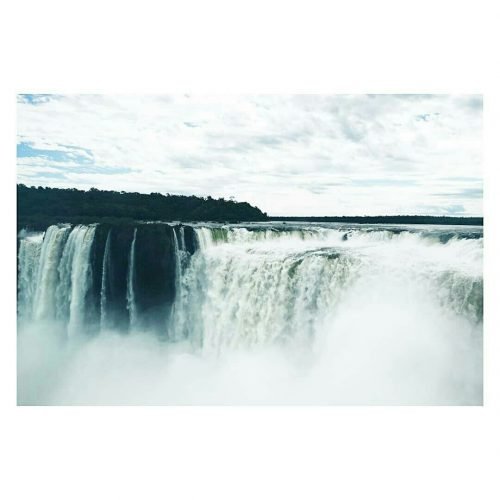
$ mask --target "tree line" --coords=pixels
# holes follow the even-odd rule
[[[99,190],[93,187],[87,191],[71,188],[29,187],[23,184],[17,184],[17,216],[18,226],[42,230],[52,224],[63,222],[75,224],[86,224],[98,222],[116,224],[129,224],[137,220],[178,222],[255,222],[272,220],[286,222],[324,222],[382,224],[428,224],[483,225],[483,217],[460,217],[412,215],[382,216],[270,217],[266,213],[246,202],[237,202],[231,199],[179,195],[155,193],[145,194],[134,192]]]
[[[271,219],[287,222],[315,222],[319,223],[323,222],[346,223],[381,224],[414,224],[437,225],[483,225],[483,217],[465,217],[443,216],[413,215],[396,215],[394,216],[326,216],[310,217],[290,216],[274,217]]]
[[[260,221],[267,220],[267,214],[246,202],[240,202],[219,198],[177,195],[156,193],[145,194],[133,192],[99,190],[95,188],[86,191],[73,188],[67,189],[44,187],[29,187],[23,184],[17,184],[17,206],[18,226],[23,227],[42,228],[56,222],[83,223],[101,222],[124,223],[138,220],[191,222],[200,221],[231,222]]]

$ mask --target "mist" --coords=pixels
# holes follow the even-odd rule
[[[445,314],[424,296],[415,293],[405,296],[390,294],[386,285],[367,292],[362,282],[351,291],[335,315],[324,318],[318,336],[309,348],[299,345],[276,345],[227,349],[217,354],[197,350],[187,341],[171,344],[144,332],[130,334],[108,331],[90,339],[82,335],[68,342],[62,335],[60,324],[28,325],[20,328],[18,348],[18,404],[108,405],[323,404],[361,405],[482,405],[482,341],[480,325],[473,325],[467,319]]]

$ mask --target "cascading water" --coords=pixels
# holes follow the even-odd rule
[[[21,239],[19,253],[19,293],[18,300],[21,319],[42,320],[60,320],[66,322],[69,334],[75,333],[82,325],[84,321],[87,297],[92,281],[90,254],[95,230],[95,226],[77,226],[72,229],[68,226],[51,226],[44,235],[27,235]]]
[[[130,328],[134,330],[137,326],[137,311],[135,297],[135,289],[134,285],[135,279],[135,250],[137,233],[137,229],[134,229],[134,233],[130,251],[129,260],[127,280],[127,308],[129,312],[130,318]]]
[[[359,264],[354,259],[335,250],[310,248],[274,248],[268,247],[256,248],[252,245],[226,245],[210,247],[196,255],[186,273],[183,284],[185,296],[185,312],[182,316],[190,314],[193,319],[185,326],[202,344],[205,349],[217,351],[229,347],[260,345],[277,341],[306,341],[312,338],[322,313],[333,309],[350,281],[355,278]]]
[[[43,235],[23,231],[19,236],[18,306],[21,336],[42,320],[62,325],[67,338],[83,342],[83,346],[70,348],[80,370],[91,370],[85,388],[94,372],[99,374],[98,386],[140,368],[138,380],[148,379],[147,386],[127,395],[118,390],[117,402],[134,403],[244,403],[421,404],[480,404],[482,400],[482,228],[349,226],[322,224],[177,225],[145,223],[131,226],[50,226]],[[45,396],[52,402],[116,402],[110,391],[101,401],[96,392],[78,393],[64,383]],[[28,389],[28,375],[20,383],[20,402],[39,401]],[[102,349],[108,360],[91,350]],[[132,335],[115,337],[113,331]],[[113,352],[123,352],[119,360]]]
[[[69,227],[62,227],[50,226],[44,238],[44,243],[41,247],[38,269],[35,288],[35,294],[33,304],[33,315],[34,319],[45,319],[53,317],[56,311],[56,288],[58,280],[59,269],[63,264],[61,257],[62,253],[69,230]]]
[[[18,312],[21,317],[30,317],[33,312],[34,299],[37,289],[38,270],[42,244],[43,234],[31,234],[24,231],[21,234],[21,240],[18,259],[19,261],[18,287]]]
[[[106,309],[107,303],[107,282],[110,264],[110,232],[108,232],[106,240],[103,258],[102,275],[100,295],[100,329],[102,330],[106,329],[107,325]]]
[[[74,228],[69,237],[65,248],[71,248],[70,254],[72,254],[71,275],[71,288],[69,308],[69,313],[68,334],[75,335],[84,323],[86,295],[90,289],[92,277],[91,267],[89,258],[95,230],[95,226],[86,227],[82,226],[78,226]],[[64,298],[64,292],[60,295]]]

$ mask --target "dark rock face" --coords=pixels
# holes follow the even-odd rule
[[[196,234],[194,228],[191,226],[177,226],[176,229],[183,227],[183,231],[184,241],[185,250],[191,255],[197,250],[198,246],[198,242]]]
[[[147,224],[137,228],[135,248],[135,256],[133,284],[135,303],[140,325],[148,329],[166,329],[167,323],[170,313],[171,306],[175,298],[176,266],[176,247],[173,233],[174,228],[164,225],[155,225]]]
[[[109,258],[106,263],[107,267],[105,288],[106,292],[106,300],[107,314],[112,327],[117,328],[121,331],[125,330],[129,323],[129,313],[127,307],[127,279],[129,262],[130,250],[133,239],[134,227],[113,227],[110,229]],[[103,254],[100,260],[102,269],[103,259]]]
[[[192,255],[198,247],[196,233],[191,226],[159,224],[113,225],[103,224],[97,226],[91,255],[92,275],[92,286],[86,301],[88,305],[86,317],[89,331],[98,331],[103,320],[106,328],[127,331],[131,321],[131,313],[128,302],[128,287],[132,286],[137,322],[136,328],[155,331],[160,334],[165,334],[176,293],[176,278],[179,247],[183,248],[187,254]],[[134,233],[135,241],[133,273],[129,274],[130,270]],[[106,256],[106,244],[109,250]]]

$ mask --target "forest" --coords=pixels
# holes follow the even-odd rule
[[[221,198],[176,195],[156,193],[146,194],[100,190],[93,188],[87,191],[75,189],[66,189],[43,187],[29,187],[22,184],[17,184],[17,213],[18,227],[28,227],[34,229],[43,229],[52,224],[62,222],[86,224],[95,222],[120,223],[127,223],[135,220],[192,222],[199,221],[230,222],[260,221],[267,220],[267,214],[246,202],[238,202]]]
[[[94,187],[87,191],[70,188],[29,187],[23,184],[17,184],[17,222],[19,228],[30,228],[36,230],[43,230],[50,225],[63,222],[75,224],[87,224],[96,222],[118,224],[128,224],[136,220],[153,221],[205,222],[209,221],[234,223],[241,222],[277,221],[288,222],[300,221],[307,222],[324,222],[382,224],[442,224],[465,225],[483,225],[483,217],[457,217],[410,215],[386,216],[337,216],[309,217],[305,216],[273,217],[246,202],[240,202],[218,198],[155,193],[147,194],[132,192],[99,190]]]

